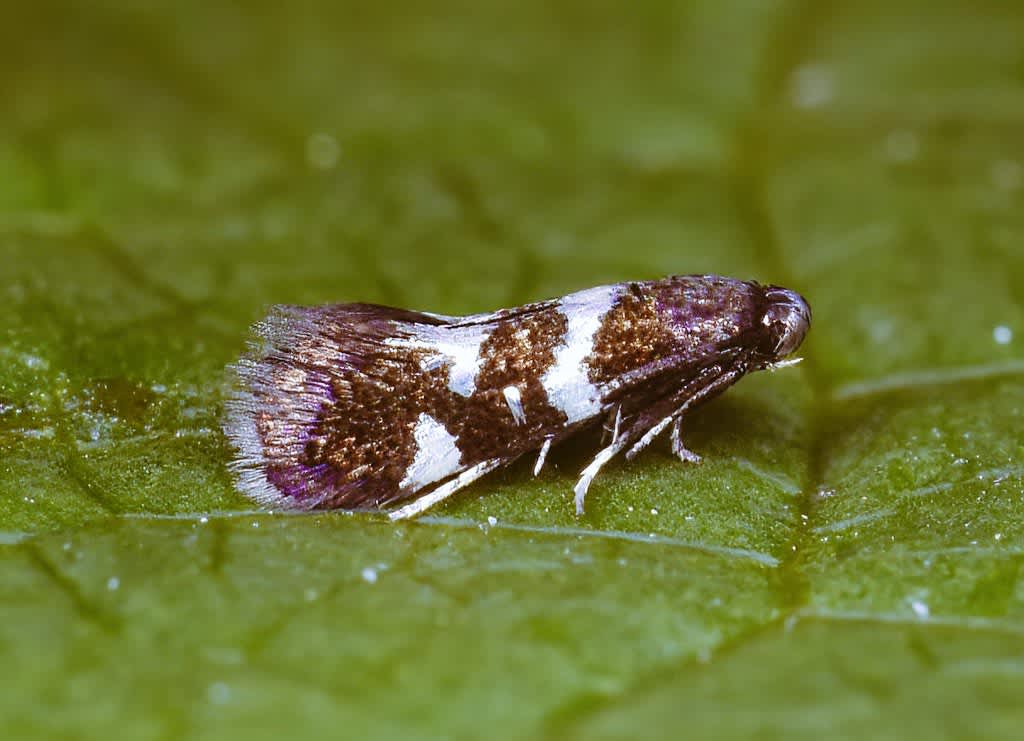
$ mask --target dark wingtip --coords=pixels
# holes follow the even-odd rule
[[[265,319],[255,324],[248,354],[227,369],[232,376],[234,391],[224,404],[221,428],[236,451],[236,458],[228,465],[236,477],[236,486],[243,494],[264,506],[277,509],[311,509],[330,495],[330,472],[304,464],[305,447],[325,405],[333,401],[328,370],[316,363],[316,349],[323,341],[311,311],[292,306],[274,306]]]

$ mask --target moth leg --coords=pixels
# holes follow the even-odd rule
[[[676,417],[676,412],[663,418],[653,426],[646,431],[643,435],[626,453],[626,459],[631,460],[652,442],[669,424],[673,422]]]
[[[395,521],[412,518],[450,497],[459,490],[465,487],[509,461],[505,459],[496,458],[483,461],[469,468],[450,480],[404,506],[389,513],[389,519]]]
[[[667,416],[645,431],[643,420],[632,424],[630,428],[620,434],[617,429],[615,437],[611,444],[599,451],[592,461],[583,470],[574,488],[576,512],[577,516],[584,514],[584,503],[585,497],[591,483],[601,468],[616,455],[636,440],[638,435],[642,433],[640,440],[634,445],[634,449],[642,448],[657,436],[673,419],[674,414]]]
[[[602,435],[601,440],[602,446],[608,439],[609,433],[611,433],[613,443],[618,438],[622,417],[621,403],[616,405],[614,413],[609,412],[602,426]]]
[[[576,514],[580,517],[584,512],[584,500],[590,485],[599,470],[628,444],[629,436],[622,436],[600,451],[581,473],[577,483],[574,488]]]
[[[743,375],[743,369],[733,369],[712,378],[711,382],[686,396],[679,407],[669,415],[663,418],[648,430],[642,436],[626,453],[627,460],[631,460],[648,445],[674,420],[679,420],[688,409],[725,389]],[[677,455],[683,456],[676,447],[677,432],[673,429],[673,448]],[[685,449],[681,449],[691,456],[696,455]]]
[[[622,419],[621,403],[615,406],[614,414],[609,412],[602,427],[603,432],[602,437],[602,445],[608,438],[610,432],[611,434],[611,442],[614,443],[619,437]]]
[[[600,450],[591,462],[581,471],[580,476],[574,488],[576,515],[581,516],[584,512],[584,503],[587,492],[591,483],[602,467],[616,455],[642,435],[637,445],[642,448],[659,433],[671,422],[673,415],[667,416],[650,428],[646,428],[646,420],[634,421],[626,431],[620,431],[621,419],[621,403],[616,411],[614,435],[611,444]]]
[[[683,418],[680,416],[675,418],[671,433],[671,443],[673,452],[681,461],[690,463],[699,464],[702,460],[701,456],[687,449],[683,443],[681,435],[681,431]]]
[[[538,476],[542,469],[545,461],[553,440],[553,436],[547,436],[541,448],[536,462],[534,467],[533,476]]]
[[[627,460],[632,458],[692,406],[722,391],[743,375],[745,368],[735,368],[722,372],[720,365],[706,369],[700,376],[671,398],[657,404],[653,415],[636,421],[625,431],[617,435],[611,444],[601,450],[581,473],[574,490],[577,516],[582,515],[585,497],[591,483],[600,469],[617,454],[628,446],[633,445],[626,454]],[[674,410],[659,419],[657,415],[668,410]],[[648,426],[650,419],[659,420]]]

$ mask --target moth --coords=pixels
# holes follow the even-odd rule
[[[574,489],[576,513],[582,515],[587,492],[598,471],[621,452],[629,460],[671,426],[671,448],[682,461],[697,463],[701,458],[683,445],[682,426],[688,412],[717,395],[748,372],[787,365],[809,329],[812,312],[798,293],[781,287],[709,275],[681,275],[658,280],[598,286],[562,297],[484,314],[448,316],[359,303],[316,306],[277,306],[255,329],[248,354],[234,365],[235,391],[226,403],[223,429],[238,454],[232,465],[241,491],[263,505],[279,509],[392,509],[391,519],[414,517],[489,473],[528,454],[536,454],[534,476],[540,473],[550,448],[584,428],[603,423],[610,439],[580,473]]]

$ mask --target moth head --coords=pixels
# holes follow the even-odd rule
[[[795,351],[801,344],[810,326],[811,318],[810,308],[802,296],[793,291],[775,286],[768,286],[765,290],[765,308],[761,321],[766,331],[765,344],[762,351],[767,357],[769,365],[780,361]]]

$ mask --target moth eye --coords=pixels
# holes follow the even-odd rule
[[[770,337],[771,347],[770,352],[775,359],[780,359],[789,355],[800,346],[810,326],[811,316],[810,309],[806,302],[799,294],[783,288],[769,287],[765,294],[768,304],[761,322],[767,329]]]

